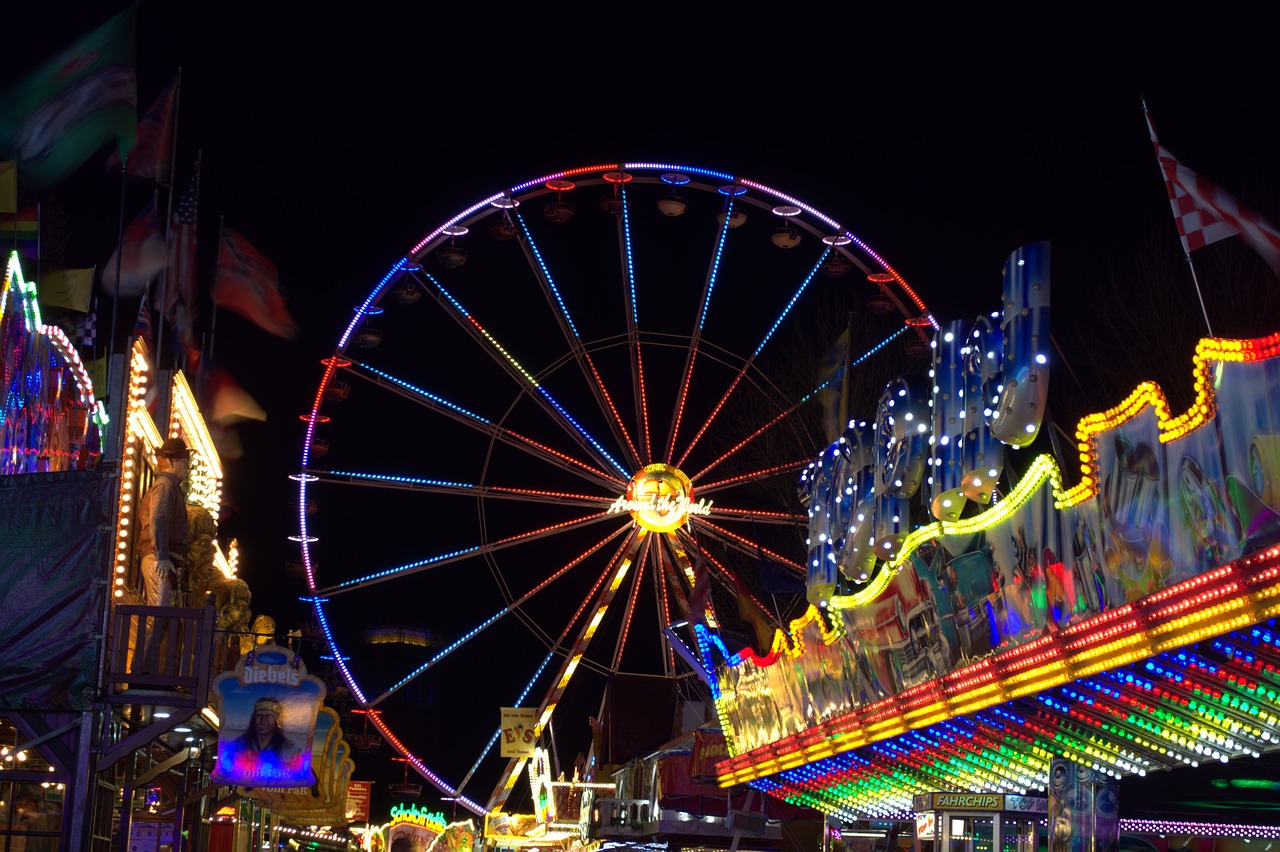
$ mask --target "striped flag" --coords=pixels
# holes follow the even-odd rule
[[[135,147],[129,156],[127,171],[129,175],[148,178],[163,186],[170,184],[176,127],[176,109],[178,85],[176,76],[164,89],[138,123]],[[113,151],[107,161],[108,169],[119,172],[121,159],[118,153]]]
[[[298,331],[297,325],[287,308],[279,286],[277,269],[274,264],[236,231],[226,227],[222,234],[218,253],[217,268],[211,294],[213,304],[224,306],[252,321],[268,332],[291,340],[296,338]]]
[[[1180,239],[1186,253],[1237,234],[1261,256],[1276,274],[1280,276],[1280,232],[1261,216],[1179,162],[1158,140],[1155,129],[1144,103],[1144,110],[1150,134],[1165,181]]]
[[[77,348],[91,350],[95,347],[97,340],[97,300],[95,296],[91,307],[81,320],[76,323],[73,343]]]
[[[159,229],[154,198],[146,203],[125,230],[119,254],[115,250],[102,267],[101,280],[105,293],[124,298],[135,298],[145,291],[165,267],[165,245]],[[116,286],[118,268],[120,281],[118,292]]]
[[[149,350],[153,345],[151,309],[148,289],[144,289],[132,335],[143,338]]]
[[[163,291],[162,309],[166,322],[174,329],[189,360],[188,367],[196,367],[190,360],[200,350],[195,338],[194,325],[196,314],[197,281],[196,262],[196,217],[199,180],[199,164],[171,217],[169,225],[169,254]]]
[[[30,207],[14,213],[0,213],[0,244],[5,254],[10,250],[17,250],[21,257],[34,258],[38,256],[39,242],[39,212],[37,207]]]

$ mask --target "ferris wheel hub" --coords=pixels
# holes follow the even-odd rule
[[[639,526],[652,532],[672,532],[685,524],[691,515],[710,514],[711,502],[703,500],[694,501],[692,484],[688,476],[675,466],[659,463],[646,466],[631,479],[625,494],[611,505],[609,512],[628,511]]]

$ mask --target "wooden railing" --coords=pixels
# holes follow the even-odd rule
[[[107,679],[107,701],[118,704],[135,704],[149,692],[185,694],[201,706],[207,698],[215,617],[213,607],[196,608],[119,605],[112,611]]]
[[[212,605],[200,608],[118,605],[112,609],[109,627],[105,698],[108,703],[122,707],[130,704],[142,712],[132,712],[137,722],[124,737],[104,746],[99,758],[98,771],[105,770],[125,756],[163,734],[173,726],[198,715],[208,703],[211,679],[213,675],[213,645],[216,614]],[[148,709],[163,706],[168,716],[154,717]]]

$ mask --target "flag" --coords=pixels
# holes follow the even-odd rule
[[[200,408],[207,421],[225,426],[244,420],[266,421],[267,414],[258,403],[232,376],[227,370],[214,363],[206,356],[203,360],[200,376],[198,397]]]
[[[734,575],[733,579],[736,591],[738,615],[752,627],[754,638],[753,647],[758,656],[764,656],[772,650],[776,629],[763,610],[756,602],[740,578]]]
[[[194,370],[199,356],[193,325],[197,283],[196,262],[196,216],[199,180],[198,165],[171,218],[169,225],[168,249],[169,254],[162,294],[162,310],[166,321],[174,330],[182,346],[188,355],[188,366]]]
[[[148,178],[167,187],[171,179],[173,151],[176,132],[176,108],[178,85],[178,78],[174,78],[164,89],[137,124],[136,143],[129,157],[127,173],[132,176]],[[120,166],[120,154],[114,151],[108,159],[108,168],[118,170]]]
[[[689,624],[708,624],[708,609],[711,604],[711,592],[710,575],[700,554],[694,566],[694,579],[689,598]]]
[[[818,396],[822,406],[824,430],[828,443],[838,440],[845,428],[847,418],[842,413],[845,409],[844,396],[845,378],[849,356],[849,346],[850,332],[848,326],[825,353],[820,363],[818,380],[821,386]]]
[[[17,250],[21,257],[34,258],[39,255],[39,207],[31,207],[14,213],[0,213],[0,246],[6,254],[10,250]]]
[[[142,294],[165,267],[165,247],[160,231],[153,198],[139,212],[125,230],[119,264],[120,284],[117,292],[116,286],[117,270],[117,252],[113,252],[103,268],[101,278],[104,291],[109,294],[131,299]]]
[[[12,214],[17,212],[17,174],[16,161],[0,161],[0,214]]]
[[[1180,239],[1185,253],[1189,256],[1192,251],[1231,236],[1240,235],[1245,242],[1260,255],[1276,274],[1280,276],[1280,232],[1261,216],[1179,162],[1158,140],[1155,128],[1143,104],[1150,134],[1165,181]]]
[[[82,319],[76,323],[72,342],[77,348],[91,350],[96,346],[97,324],[97,302],[95,297],[91,309],[87,311]]]
[[[133,331],[134,337],[141,337],[147,345],[149,350],[152,346],[152,322],[149,295],[149,290],[144,288]]]
[[[129,7],[28,74],[0,98],[0,156],[16,159],[24,181],[32,190],[39,190],[62,181],[105,145],[113,141],[120,156],[126,158],[133,146],[136,133],[136,92],[134,30],[135,4]]]
[[[288,339],[296,338],[298,328],[286,307],[279,287],[276,266],[236,231],[228,228],[222,232],[218,255],[217,269],[211,295],[214,304],[224,306],[240,314],[269,332]]]
[[[93,283],[96,267],[56,270],[45,274],[38,285],[38,300],[45,307],[59,307],[66,308],[82,313],[88,312],[90,307]]]

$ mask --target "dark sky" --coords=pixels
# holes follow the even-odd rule
[[[656,10],[610,8],[599,17],[544,8],[511,14],[491,4],[393,14],[374,3],[263,14],[264,3],[145,3],[138,9],[138,78],[141,110],[182,67],[177,184],[185,185],[198,150],[203,159],[200,211],[201,268],[211,272],[219,219],[275,261],[302,334],[294,343],[275,339],[226,311],[219,314],[214,354],[264,406],[270,420],[240,428],[246,455],[227,466],[228,528],[240,537],[256,611],[273,613],[284,628],[302,619],[301,586],[282,567],[297,551],[285,538],[296,530],[295,495],[286,475],[299,467],[300,413],[310,408],[322,367],[356,306],[407,248],[454,213],[495,192],[546,173],[602,161],[656,160],[717,169],[782,189],[832,216],[874,248],[912,284],[940,320],[967,318],[997,307],[1003,258],[1025,241],[1053,243],[1055,336],[1085,386],[1095,318],[1118,313],[1139,252],[1154,253],[1169,272],[1164,293],[1134,288],[1137,299],[1199,317],[1140,106],[1144,94],[1166,146],[1192,168],[1275,218],[1280,218],[1280,128],[1273,91],[1252,73],[1260,63],[1244,36],[1262,22],[1203,19],[1168,27],[1118,28],[1075,11],[1071,20],[972,20],[873,22],[846,8],[776,4],[756,16],[683,20]],[[0,85],[116,12],[119,4],[48,6],[7,24]],[[102,264],[113,245],[119,202],[117,184],[89,166],[59,196],[75,214],[68,261]],[[1240,334],[1229,280],[1201,272],[1219,334]],[[434,443],[410,424],[388,420],[380,437],[410,454],[430,454]]]

